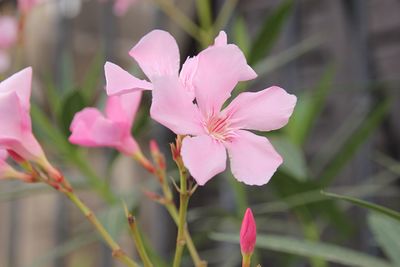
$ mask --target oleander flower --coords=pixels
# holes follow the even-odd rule
[[[7,50],[11,48],[17,41],[18,35],[18,25],[17,21],[14,17],[10,16],[0,16],[0,33],[1,31],[0,38],[0,73],[4,72],[10,67],[11,63],[10,57]]]
[[[31,11],[36,5],[40,3],[40,0],[18,0],[18,6],[19,10],[23,13],[27,13]]]
[[[131,6],[137,2],[137,0],[115,0],[113,8],[113,11],[116,16],[121,16],[125,15],[127,11],[128,11]]]
[[[203,185],[213,177],[226,169],[227,151],[229,155],[231,170],[236,179],[249,185],[262,185],[267,183],[282,162],[282,158],[275,150],[267,138],[256,135],[250,130],[269,131],[281,128],[286,124],[293,111],[296,101],[296,97],[287,93],[284,89],[275,86],[256,92],[245,92],[238,95],[226,108],[222,108],[237,83],[255,78],[256,74],[246,62],[244,55],[236,45],[226,43],[225,34],[220,35],[214,45],[199,53],[197,57],[191,59],[190,79],[183,79],[176,76],[179,55],[175,48],[169,43],[162,44],[160,39],[157,45],[164,48],[157,56],[162,58],[158,61],[156,56],[145,49],[134,51],[136,59],[142,57],[143,62],[139,62],[143,70],[152,81],[153,85],[153,99],[151,109],[152,118],[170,129],[178,135],[188,135],[183,140],[181,152],[183,162],[199,185]],[[165,72],[172,69],[164,66],[175,66],[174,71]],[[155,43],[149,43],[150,48]],[[147,74],[151,69],[152,73]]]
[[[242,223],[240,233],[240,245],[242,254],[246,255],[250,255],[253,253],[256,242],[256,223],[252,212],[250,208],[247,208]]]
[[[296,103],[296,96],[288,94],[283,88],[273,86],[258,92],[247,92],[239,94],[226,108],[222,108],[238,82],[254,79],[257,75],[247,63],[242,51],[235,45],[227,43],[227,35],[221,31],[213,45],[207,48],[194,57],[187,59],[179,73],[180,62],[178,45],[173,37],[165,31],[155,30],[144,36],[131,50],[130,54],[136,61],[150,82],[138,79],[115,65],[108,63],[110,68],[106,69],[107,85],[107,94],[112,95],[141,90],[152,90],[153,99],[150,112],[152,118],[179,135],[188,135],[183,140],[181,152],[183,162],[199,185],[203,185],[213,177],[226,169],[227,151],[229,155],[231,168],[236,179],[249,185],[262,185],[267,183],[282,162],[282,158],[275,150],[267,138],[256,135],[250,130],[267,131],[279,129],[287,123]]]
[[[32,132],[30,113],[30,101],[32,77],[32,68],[28,67],[6,79],[0,83],[0,149],[6,150],[16,159],[35,162],[39,165],[55,178],[60,178],[59,172],[50,165],[41,147]]]
[[[0,179],[5,178],[7,177],[7,173],[10,167],[7,163],[6,160],[8,156],[8,154],[6,150],[2,149],[0,149]]]
[[[140,151],[137,143],[131,134],[131,130],[134,119],[140,103],[142,93],[140,91],[125,94],[118,96],[111,96],[107,98],[106,107],[104,116],[97,108],[86,108],[76,114],[75,115],[70,127],[72,133],[69,139],[70,143],[88,147],[112,147],[127,155],[134,155]]]

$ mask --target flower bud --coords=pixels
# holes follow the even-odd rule
[[[241,251],[243,255],[251,255],[253,252],[256,241],[256,225],[252,212],[250,208],[249,207],[246,211],[243,219],[241,228],[240,233],[240,241]]]

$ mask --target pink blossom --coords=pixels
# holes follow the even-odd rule
[[[0,50],[3,50],[11,48],[16,42],[18,37],[18,23],[16,19],[14,17],[10,16],[0,16],[0,33],[1,31],[0,38]]]
[[[151,109],[151,117],[179,135],[187,135],[183,141],[181,153],[184,163],[198,184],[203,185],[213,177],[226,169],[227,152],[228,152],[234,177],[238,180],[250,185],[262,185],[268,182],[271,177],[282,162],[282,158],[275,150],[267,138],[256,135],[248,130],[268,131],[281,128],[286,124],[293,111],[296,101],[296,97],[287,93],[284,89],[274,86],[258,92],[243,92],[224,109],[222,107],[238,82],[254,79],[257,75],[247,63],[243,53],[236,45],[228,44],[226,34],[221,32],[213,45],[199,53],[196,57],[190,58],[185,62],[179,75],[179,51],[175,39],[165,31],[154,30],[142,38],[136,46],[130,51],[130,55],[137,61],[143,71],[152,83],[153,91],[153,99]],[[132,79],[131,90],[125,87],[113,88],[108,93],[122,93],[127,91],[138,90],[143,87],[136,82],[134,87]]]
[[[30,113],[30,101],[32,77],[32,69],[29,67],[13,75],[0,83],[0,149],[7,150],[14,156],[23,160],[32,161],[38,164],[53,176],[59,176],[59,172],[53,168],[47,160],[43,151],[40,145],[32,133]]]
[[[96,108],[86,108],[75,115],[70,127],[72,133],[68,140],[72,143],[88,147],[113,147],[125,154],[130,155],[135,155],[139,150],[138,144],[132,137],[131,132],[132,124],[139,106],[142,92],[134,92],[118,96],[114,96],[108,97],[106,105],[105,116]]]
[[[256,242],[256,223],[252,212],[250,208],[248,208],[245,213],[242,223],[240,233],[240,243],[242,254],[249,255],[253,253]]]
[[[27,13],[31,11],[38,3],[39,5],[40,0],[18,0],[18,6],[19,10],[23,13]]]
[[[17,21],[14,17],[8,16],[0,16],[0,33],[1,31],[0,38],[0,73],[4,72],[11,66],[11,61],[7,50],[11,48],[17,41],[18,35],[18,25]]]
[[[115,15],[117,16],[121,16],[125,15],[127,11],[128,11],[131,6],[137,2],[137,0],[114,0],[114,5],[113,10]]]

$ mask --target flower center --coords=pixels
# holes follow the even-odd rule
[[[228,141],[233,134],[232,130],[229,126],[229,122],[228,117],[223,117],[223,118],[216,116],[211,116],[205,121],[205,125],[204,126],[208,134],[212,136],[214,138],[220,141]]]

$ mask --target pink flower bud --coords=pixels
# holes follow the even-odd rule
[[[242,254],[251,255],[253,252],[256,241],[256,225],[252,212],[250,208],[248,208],[245,213],[242,223],[241,229],[240,232],[240,243]]]

